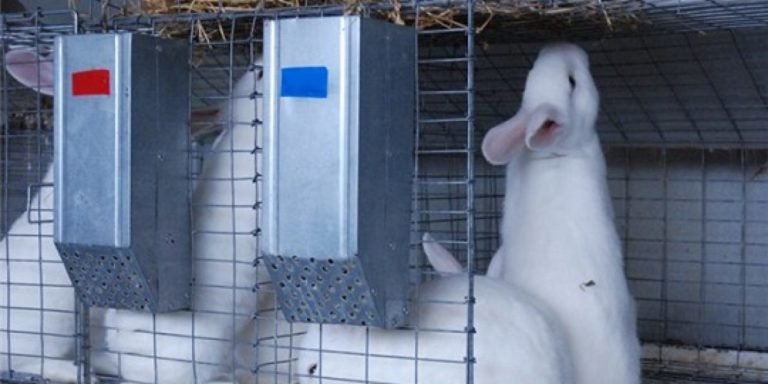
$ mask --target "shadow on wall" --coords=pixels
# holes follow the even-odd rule
[[[52,137],[45,134],[32,133],[27,131],[8,130],[8,134],[0,138],[0,170],[2,170],[0,188],[0,239],[4,238],[11,224],[26,211],[28,190],[34,196],[40,187],[40,183],[44,176],[45,172],[52,160]],[[33,207],[32,216],[44,219],[52,218],[52,212],[35,212]]]
[[[24,7],[16,0],[5,0],[1,2],[0,3],[0,12],[4,13],[9,12],[20,12],[24,11]]]

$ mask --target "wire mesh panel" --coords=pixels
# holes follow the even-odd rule
[[[170,382],[206,382],[216,379],[252,382],[257,368],[253,345],[257,336],[251,326],[258,307],[264,307],[263,323],[273,320],[276,315],[268,295],[259,293],[267,281],[254,268],[257,246],[256,159],[260,69],[259,57],[261,20],[251,15],[242,17],[225,17],[205,23],[198,21],[173,25],[176,37],[192,42],[195,59],[177,64],[192,67],[193,109],[191,131],[198,143],[190,155],[190,187],[194,189],[192,204],[195,269],[193,310],[155,316],[148,313],[91,308],[92,344],[75,342],[75,306],[72,298],[44,306],[51,294],[27,292],[33,284],[70,291],[69,282],[48,266],[60,267],[60,261],[52,246],[50,217],[52,205],[31,209],[22,226],[38,230],[18,235],[10,230],[5,243],[11,243],[17,237],[26,236],[25,249],[4,245],[9,252],[3,254],[3,347],[3,378],[20,382],[31,380],[29,373],[64,382],[91,379],[87,362],[75,365],[74,355],[93,356],[94,373],[103,379],[118,378],[135,382],[157,383]],[[143,33],[157,32],[168,25],[135,22],[120,28]],[[40,271],[42,281],[25,281],[16,257]],[[68,334],[49,335],[48,323],[72,324]],[[34,28],[34,23],[29,31],[43,31],[46,44],[58,32],[47,26]],[[26,360],[43,355],[63,364],[55,365]],[[39,321],[21,311],[38,304]],[[46,116],[39,100],[37,106],[26,112],[33,116]],[[277,334],[277,329],[261,324],[262,333]],[[24,99],[13,94],[3,99],[22,104]],[[13,168],[6,155],[3,170],[8,175]],[[7,144],[13,137],[7,124],[3,138]],[[50,340],[52,336],[73,339],[69,343]],[[3,35],[6,48],[15,49],[9,43],[9,31]],[[39,150],[29,157],[46,160]],[[44,130],[42,122],[37,131],[50,133],[50,125]],[[212,39],[205,29],[221,34]],[[43,214],[46,220],[32,218]],[[33,252],[34,244],[42,250]],[[7,92],[16,88],[4,87]],[[39,57],[46,57],[44,49]],[[47,45],[37,44],[43,50]]]
[[[588,52],[602,101],[598,129],[607,149],[610,185],[618,229],[624,243],[626,273],[637,302],[640,334],[645,344],[646,382],[765,382],[768,378],[765,285],[768,245],[766,158],[768,110],[767,1],[587,1],[562,2],[484,2],[418,2],[397,5],[375,3],[356,11],[413,24],[418,31],[418,120],[411,256],[414,306],[429,300],[420,283],[440,280],[420,251],[422,233],[429,232],[470,270],[483,272],[497,247],[504,177],[502,168],[489,166],[476,153],[482,131],[511,116],[518,107],[527,73],[543,40],[578,39]],[[63,381],[119,378],[138,383],[186,383],[216,380],[253,383],[333,382],[376,382],[376,367],[395,366],[409,378],[387,377],[379,382],[438,382],[419,375],[438,365],[470,384],[474,376],[473,278],[464,276],[461,292],[444,303],[460,310],[453,322],[436,325],[414,322],[401,349],[380,348],[377,330],[362,327],[353,336],[361,342],[351,349],[348,332],[326,327],[311,333],[318,343],[305,345],[306,326],[284,321],[258,251],[260,167],[260,74],[261,30],[264,17],[293,17],[345,13],[348,4],[307,3],[298,8],[270,9],[274,2],[218,3],[202,10],[187,1],[156,2],[86,2],[80,29],[133,31],[186,40],[192,44],[191,73],[192,102],[190,165],[195,269],[192,311],[161,315],[90,308],[90,317],[79,317],[73,300],[54,302],[49,298],[71,292],[53,245],[45,175],[50,151],[50,100],[3,75],[1,154],[3,239],[0,243],[0,376],[9,381],[9,369],[16,370],[15,382],[30,382],[21,372]],[[2,33],[4,56],[15,47],[33,47],[44,60],[53,36],[74,31],[72,13],[62,12],[50,17],[5,15]],[[441,355],[424,343],[436,334],[453,340]],[[347,368],[328,368],[327,361],[347,361]]]
[[[29,374],[34,377],[47,376],[63,371],[74,377],[80,375],[75,361],[87,365],[87,356],[81,352],[83,343],[88,334],[83,324],[80,308],[76,307],[73,292],[60,259],[53,245],[52,218],[53,209],[52,174],[49,167],[52,148],[52,106],[50,98],[42,94],[50,92],[52,76],[45,77],[46,68],[51,68],[51,59],[47,56],[54,36],[78,32],[71,12],[49,12],[32,15],[3,15],[1,31],[4,69],[2,77],[3,122],[2,135],[2,219],[5,236],[0,242],[0,346],[0,378],[13,381],[27,380]],[[11,74],[22,82],[14,81]],[[15,374],[12,369],[23,373]]]
[[[192,170],[192,228],[193,282],[192,311],[156,315],[108,310],[104,319],[105,345],[100,350],[94,349],[94,359],[111,361],[114,375],[133,382],[207,382],[215,379],[253,381],[255,368],[253,318],[260,306],[269,307],[268,299],[258,296],[266,276],[254,269],[257,246],[257,177],[256,158],[260,103],[259,93],[261,40],[257,34],[261,27],[260,18],[224,16],[208,21],[192,20],[180,23],[124,24],[117,28],[158,33],[171,26],[174,37],[187,39],[192,45],[193,57],[190,63],[178,63],[190,66],[193,110],[191,132],[201,142],[193,155],[190,168],[202,163],[201,168]],[[214,25],[217,36],[207,35]]]
[[[386,332],[372,328],[342,328],[331,325],[309,330],[301,346],[309,348],[300,352],[295,371],[300,383],[326,382],[331,383],[352,382],[425,383],[449,380],[474,383],[473,284],[471,277],[460,277],[465,283],[457,285],[458,295],[444,297],[431,286],[420,283],[434,279],[433,270],[420,258],[418,249],[423,231],[436,231],[441,240],[465,260],[469,269],[474,270],[474,171],[473,60],[473,29],[471,15],[466,27],[426,30],[417,22],[417,45],[424,47],[435,46],[434,50],[423,49],[418,51],[418,94],[416,142],[415,194],[412,233],[412,278],[414,282],[409,325],[406,329]],[[431,79],[435,73],[443,73],[457,80],[450,84],[439,84]],[[430,314],[434,311],[450,311],[455,316],[437,322]],[[410,17],[420,21],[422,7],[417,3],[414,9],[403,10]],[[457,2],[453,4],[471,9],[472,3]],[[453,105],[449,111],[442,107],[443,103]],[[454,132],[449,139],[445,136],[449,131]],[[443,49],[457,43],[454,49]],[[434,163],[438,168],[426,166]],[[435,344],[436,340],[442,340],[442,344]]]
[[[639,303],[641,338],[665,344],[647,344],[646,353],[649,382],[668,382],[676,377],[682,382],[759,382],[766,379],[762,340],[761,284],[759,280],[766,236],[762,212],[765,191],[759,193],[765,154],[741,150],[716,152],[675,150],[660,159],[658,151],[616,149],[609,151],[613,175],[642,178],[654,174],[654,183],[632,190],[633,181],[612,182],[619,227],[625,241],[628,276]],[[765,148],[766,76],[760,63],[765,62],[765,31],[760,29],[746,29],[721,32],[621,38],[583,44],[590,53],[593,71],[603,99],[599,128],[603,141],[614,146],[754,148]],[[493,34],[479,36],[476,84],[478,127],[489,127],[512,115],[519,102],[526,73],[541,45],[504,42]],[[491,253],[497,243],[494,213],[500,212],[503,176],[499,169],[487,168],[488,177],[478,176],[476,189],[477,221],[484,222],[483,207],[490,207],[488,239],[478,230],[476,241],[487,242]],[[739,24],[740,6],[709,7],[701,1],[697,12],[692,6],[667,19],[669,31],[679,30],[671,20],[696,15],[700,27],[718,28],[717,14],[723,15],[722,22],[730,19],[729,27],[764,26],[761,9],[755,9],[753,23]],[[431,162],[421,161],[422,169],[447,174],[461,166],[449,156],[458,131],[445,126],[442,134],[426,141],[446,151]],[[424,205],[449,207],[463,193],[455,189],[425,199]],[[458,82],[456,77],[433,70],[431,79],[444,86]],[[449,100],[436,106],[444,112],[457,109]],[[694,156],[696,168],[679,163],[687,156]],[[676,183],[677,197],[662,191]],[[490,256],[479,246],[478,257]],[[665,172],[675,166],[676,176]],[[699,182],[678,182],[689,177]],[[441,231],[456,233],[446,225]],[[668,260],[673,251],[678,260]],[[708,190],[701,184],[714,183]]]
[[[764,273],[766,258],[766,197],[768,192],[764,170],[767,159],[765,150],[722,150],[710,151],[639,149],[611,150],[611,182],[619,227],[624,240],[628,274],[638,303],[638,317],[641,334],[646,341],[704,347],[708,346],[747,351],[766,351],[765,314],[766,310]],[[702,375],[765,380],[768,370],[759,353],[704,352],[704,360],[689,350],[687,359],[679,359],[686,354],[685,347],[675,352],[680,356],[667,364],[681,366],[683,370],[700,369]],[[649,349],[657,365],[662,358],[660,350]]]
[[[429,30],[422,32],[420,54],[425,58],[420,77],[420,107],[422,123],[419,134],[419,147],[417,154],[419,159],[420,191],[417,195],[424,228],[430,232],[458,258],[465,263],[467,255],[467,221],[460,218],[467,213],[467,190],[471,185],[475,188],[472,217],[477,270],[484,271],[497,246],[498,236],[497,223],[501,213],[501,199],[503,195],[503,175],[484,161],[475,150],[482,136],[467,138],[465,130],[466,103],[470,93],[474,94],[473,117],[480,127],[487,126],[490,108],[495,119],[508,117],[515,105],[500,98],[494,100],[497,90],[490,90],[488,86],[501,87],[507,85],[488,78],[496,75],[482,67],[485,56],[482,45],[477,44],[476,68],[472,78],[472,87],[467,87],[466,65],[462,57],[466,48],[465,43],[457,39],[455,34]],[[465,165],[469,160],[474,162],[472,179],[467,181]],[[498,103],[505,102],[500,110]]]
[[[767,116],[765,90],[767,78],[761,67],[766,58],[766,35],[764,30],[741,30],[709,33],[705,35],[683,34],[616,39],[582,43],[589,53],[593,73],[602,97],[598,129],[604,142],[612,144],[666,146],[765,147],[767,138],[764,123]],[[519,102],[526,73],[541,44],[490,43],[482,47],[478,65],[478,120],[481,126],[490,126],[509,115]]]

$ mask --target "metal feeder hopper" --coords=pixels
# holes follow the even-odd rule
[[[391,327],[404,326],[409,288],[409,256],[415,108],[415,37],[413,29],[356,16],[269,20],[265,24],[264,128],[263,239],[261,251],[285,316],[292,321],[353,324]]]
[[[59,36],[55,44],[55,147],[54,162],[55,208],[54,223],[55,243],[79,297],[88,305],[158,312],[186,308],[190,305],[190,225],[187,171],[187,157],[189,105],[188,46],[182,42],[126,33]]]

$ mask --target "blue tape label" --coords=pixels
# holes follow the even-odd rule
[[[325,67],[290,67],[281,69],[281,97],[288,97],[323,98],[327,98],[328,88],[328,69]]]

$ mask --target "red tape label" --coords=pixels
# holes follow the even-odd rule
[[[102,95],[110,95],[110,77],[109,70],[105,69],[92,69],[94,70],[89,70],[72,73],[72,92],[73,96]]]

